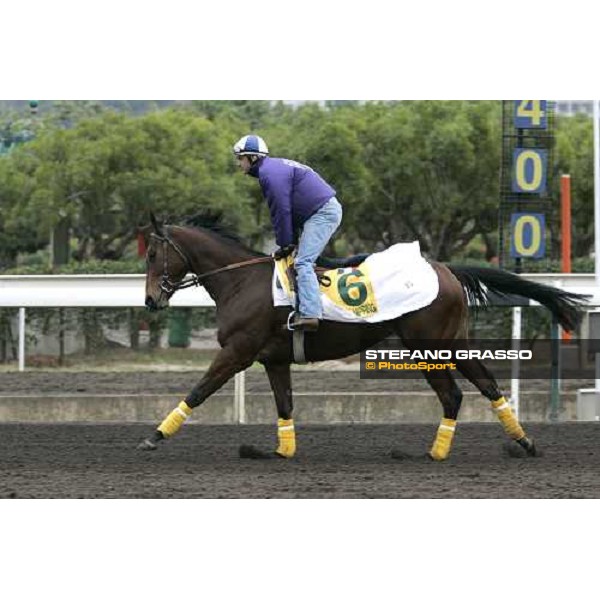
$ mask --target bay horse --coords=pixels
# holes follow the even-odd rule
[[[161,225],[151,214],[152,229],[146,255],[146,306],[150,311],[168,308],[170,298],[179,288],[202,284],[216,304],[217,336],[221,349],[204,375],[187,396],[137,448],[154,451],[162,441],[176,433],[193,411],[237,373],[248,368],[256,361],[264,365],[274,396],[278,418],[278,447],[269,456],[292,458],[296,451],[290,366],[293,361],[292,334],[285,326],[291,307],[274,307],[272,297],[273,258],[249,248],[229,233],[214,219],[196,221],[200,226]],[[490,291],[502,295],[515,294],[535,300],[549,309],[565,330],[572,331],[580,320],[582,296],[530,281],[500,269],[458,266],[429,261],[439,279],[439,293],[430,305],[392,320],[376,323],[345,323],[323,320],[317,331],[305,333],[305,355],[309,362],[331,360],[355,354],[371,347],[393,334],[398,335],[409,350],[418,347],[420,341],[467,339],[469,302],[485,305]],[[525,432],[499,388],[494,377],[478,358],[456,361],[457,368],[490,402],[507,435],[521,446],[527,456],[536,456],[536,444]],[[449,370],[422,373],[441,401],[443,415],[428,455],[434,461],[443,461],[449,456],[463,394]],[[349,259],[334,262],[336,267],[357,263]]]

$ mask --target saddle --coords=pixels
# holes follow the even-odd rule
[[[418,242],[402,244],[396,244],[383,251],[366,255],[361,255],[338,260],[318,260],[316,274],[321,281],[320,295],[323,311],[323,320],[351,323],[375,323],[393,320],[407,313],[416,311],[432,303],[439,291],[439,282],[437,272],[421,254]],[[277,261],[272,278],[272,294],[274,306],[294,307],[297,297],[290,289],[290,278],[293,282],[293,272],[288,278],[288,264],[292,261],[288,258]],[[323,268],[329,268],[325,274]]]
[[[335,258],[319,257],[314,267],[315,272],[320,285],[328,288],[331,284],[331,280],[325,273],[330,270],[335,269],[341,269],[358,266],[371,254],[365,253],[343,258]],[[290,255],[287,259],[287,266],[286,271],[292,292],[297,292],[296,272],[294,266],[294,257]]]

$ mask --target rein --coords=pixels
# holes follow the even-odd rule
[[[213,275],[224,272],[256,264],[271,262],[275,259],[270,256],[265,256],[230,264],[207,272],[200,275],[195,274],[188,258],[181,248],[167,235],[161,236],[152,232],[151,236],[163,244],[163,271],[160,289],[169,296],[173,295],[178,290],[196,286],[200,286],[203,280]],[[188,272],[192,272],[191,277],[183,279],[180,283],[174,283],[169,279],[168,262],[168,245],[180,256],[184,263]]]

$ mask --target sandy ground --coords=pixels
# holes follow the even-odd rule
[[[530,424],[526,428],[544,454],[534,458],[515,458],[506,451],[506,439],[499,425],[466,423],[459,426],[450,460],[436,464],[424,456],[436,430],[430,425],[365,425],[301,426],[297,427],[298,453],[294,459],[253,460],[239,458],[240,444],[250,444],[265,451],[275,449],[275,428],[271,426],[220,426],[188,425],[175,437],[165,442],[154,453],[136,450],[136,444],[150,432],[149,425],[36,425],[0,424],[0,498],[600,498],[600,426],[593,423]],[[404,459],[392,459],[391,450],[403,453]]]

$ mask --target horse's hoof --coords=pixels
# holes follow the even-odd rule
[[[538,457],[542,455],[542,452],[538,450],[534,441],[534,440],[528,438],[527,441],[528,442],[524,447],[526,451],[528,456],[533,457]]]
[[[148,439],[144,439],[139,445],[138,443],[137,449],[145,451],[156,450],[158,446],[155,443]]]
[[[544,452],[543,451],[538,449],[536,445],[533,442],[531,448],[527,449],[527,456],[531,457],[535,457],[538,458],[543,456]]]
[[[527,450],[523,447],[517,443],[511,441],[507,441],[503,443],[503,449],[507,456],[511,458],[517,458],[522,459],[527,457]]]
[[[425,455],[432,461],[438,463],[444,462],[448,459],[448,455],[444,456],[434,455],[429,451]]]
[[[293,455],[286,455],[281,453],[277,451],[274,451],[273,454],[274,457],[277,458],[289,460],[289,459],[293,458]]]
[[[542,454],[537,448],[535,442],[531,439],[527,437],[517,440],[520,452],[524,453],[523,457],[538,457]],[[515,456],[512,453],[511,456]]]
[[[505,452],[509,457],[521,459],[531,457],[538,457],[542,456],[542,452],[538,450],[533,440],[526,438],[522,440],[517,440],[517,443],[511,442],[505,442],[503,446]]]

